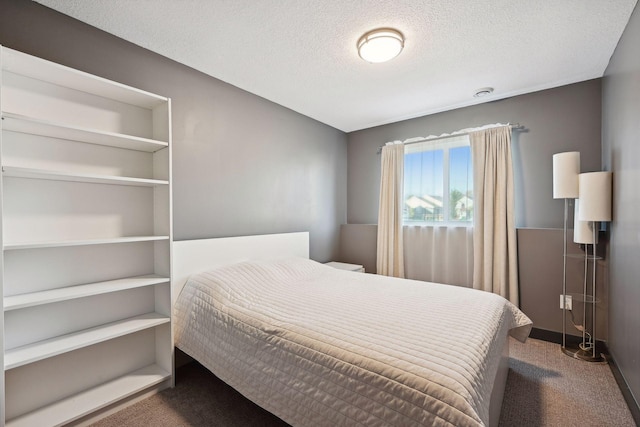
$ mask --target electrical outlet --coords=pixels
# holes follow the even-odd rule
[[[566,309],[568,310],[572,310],[572,296],[570,295],[565,295],[564,301],[566,304]],[[564,305],[563,302],[563,295],[560,295],[560,309],[562,309]]]

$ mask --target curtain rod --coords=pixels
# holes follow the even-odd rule
[[[493,127],[510,126],[512,130],[523,130],[525,126],[518,123],[513,124],[499,125],[489,127],[481,126],[481,127],[466,129],[459,131],[452,132],[451,134],[443,134],[439,136],[432,135],[427,137],[418,137],[406,139],[403,143],[406,145],[409,145],[426,141],[434,141],[449,138],[460,136],[468,135],[471,133],[479,130],[493,128]],[[394,142],[390,142],[378,147],[377,154],[381,154],[382,148],[386,145],[391,144]]]

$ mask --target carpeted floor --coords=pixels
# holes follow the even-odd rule
[[[535,427],[569,427],[636,426],[609,367],[604,364],[591,364],[573,359],[561,353],[559,345],[529,338],[525,344],[510,340],[510,370],[503,403],[500,426]],[[244,427],[251,426],[272,427],[288,425],[284,422],[250,402],[195,362],[177,370],[175,389],[166,390],[100,421],[93,427],[188,426]]]
[[[627,405],[608,365],[581,361],[565,355],[560,351],[560,345],[530,338],[525,344],[510,339],[510,370],[505,391],[500,422],[500,426],[599,427],[636,427],[635,423]]]

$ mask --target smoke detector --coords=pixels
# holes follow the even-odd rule
[[[478,98],[486,96],[491,94],[494,90],[492,87],[486,87],[478,89],[475,93],[474,96],[474,97]]]

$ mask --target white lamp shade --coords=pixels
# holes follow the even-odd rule
[[[579,199],[575,199],[574,220],[574,229],[573,242],[581,244],[592,244],[597,243],[597,239],[598,237],[597,232],[594,240],[593,229],[594,223],[590,221],[579,221],[579,214],[580,206]]]
[[[580,207],[578,217],[579,221],[611,221],[612,183],[612,172],[593,172],[591,173],[584,173],[579,175],[579,190]]]
[[[580,173],[580,152],[566,152],[553,155],[553,199],[572,198],[579,198],[578,176]]]

